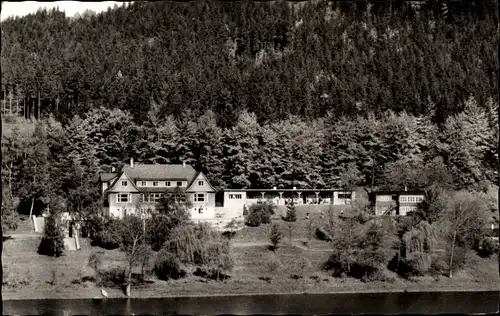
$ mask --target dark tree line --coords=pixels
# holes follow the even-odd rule
[[[57,10],[42,11],[20,18],[8,18],[2,22],[2,110],[6,113],[12,112],[29,118],[46,116],[51,113],[64,122],[98,107],[130,111],[134,122],[144,121],[153,104],[157,104],[160,115],[194,119],[211,109],[219,126],[232,127],[243,110],[255,113],[259,123],[276,122],[290,115],[318,119],[329,114],[336,116],[355,116],[372,112],[378,115],[388,110],[403,111],[416,115],[426,114],[428,98],[436,104],[436,122],[443,123],[447,117],[462,110],[461,106],[471,93],[482,107],[491,96],[496,99],[497,83],[496,52],[498,44],[495,36],[497,21],[495,3],[480,1],[394,1],[373,3],[317,1],[295,3],[286,1],[259,2],[255,1],[228,2],[206,0],[186,3],[178,1],[136,2],[112,9],[100,14],[88,12],[70,19]]]
[[[56,197],[65,197],[68,208],[84,217],[92,213],[99,201],[98,172],[120,167],[132,157],[139,163],[190,163],[197,170],[202,171],[216,188],[292,188],[352,188],[359,185],[374,188],[402,189],[427,187],[428,183],[422,179],[423,172],[454,189],[477,189],[484,184],[497,182],[498,105],[490,99],[483,109],[472,96],[465,103],[463,111],[450,117],[440,126],[432,122],[435,112],[433,103],[428,105],[430,115],[418,116],[390,111],[384,112],[378,118],[372,114],[350,118],[333,116],[307,121],[297,116],[290,116],[280,121],[259,124],[255,113],[242,112],[233,127],[223,128],[217,125],[215,113],[209,111],[196,119],[177,119],[160,115],[157,105],[147,114],[147,119],[141,124],[134,123],[132,114],[118,109],[95,108],[81,117],[76,115],[65,126],[51,117],[35,124],[24,121],[6,124],[2,140],[2,190],[6,205],[20,205],[26,212],[31,209],[42,210]]]

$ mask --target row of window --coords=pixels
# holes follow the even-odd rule
[[[352,194],[350,193],[344,193],[346,194],[339,193],[338,195],[338,199],[350,199],[352,198]]]
[[[377,200],[383,202],[388,202],[392,200],[392,197],[388,195],[385,195],[381,196],[377,196]]]
[[[409,212],[414,211],[416,211],[417,207],[413,206],[401,206],[400,209],[400,215],[405,215]]]
[[[399,199],[400,202],[412,202],[416,203],[424,201],[423,200],[423,196],[400,196]],[[392,197],[388,195],[385,195],[381,196],[377,196],[377,200],[383,202],[387,202],[392,201]]]
[[[228,195],[229,199],[242,199],[242,194],[230,194]]]
[[[163,193],[152,193],[150,194],[141,194],[140,197],[140,202],[143,203],[156,203],[160,200],[163,195]],[[132,202],[132,198],[130,193],[118,193],[116,196],[116,202],[119,203],[130,203]],[[195,194],[194,195],[194,202],[205,202],[207,201],[206,194],[202,193],[197,193]],[[175,200],[178,201],[185,201],[185,196],[176,196]]]
[[[137,186],[142,187],[148,186],[148,181],[138,181],[137,184]],[[162,184],[167,187],[172,187],[172,181],[161,181]],[[160,181],[152,181],[152,185],[153,187],[157,187],[160,186]],[[128,186],[128,181],[126,180],[122,180],[120,184],[124,187]],[[175,185],[179,187],[182,186],[182,181],[177,181]],[[200,180],[199,182],[198,180],[198,185],[202,186],[204,185],[204,181]]]
[[[423,196],[400,196],[399,201],[402,202],[411,202],[415,203],[422,202],[423,200]]]

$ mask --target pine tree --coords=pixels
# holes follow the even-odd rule
[[[286,213],[285,220],[289,222],[293,222],[297,220],[295,205],[293,201],[291,201],[287,204],[286,209]]]

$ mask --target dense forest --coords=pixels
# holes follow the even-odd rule
[[[497,183],[498,100],[497,95],[497,20],[494,3],[456,2],[446,5],[439,1],[375,3],[318,1],[304,2],[210,1],[182,2],[133,2],[97,15],[91,12],[70,19],[58,11],[40,11],[35,14],[2,21],[2,183],[3,209],[40,212],[54,196],[64,197],[69,209],[76,212],[93,209],[100,196],[97,174],[122,165],[132,156],[140,163],[189,163],[205,174],[216,188],[273,187],[331,187],[361,185],[373,188],[427,187],[434,180],[453,188],[479,188],[482,184]]]
[[[51,113],[64,122],[76,114],[83,114],[100,106],[129,111],[135,122],[143,121],[154,102],[160,106],[160,115],[196,118],[208,110],[214,111],[219,127],[232,127],[243,110],[255,113],[259,123],[274,122],[293,115],[311,119],[332,115],[336,117],[363,115],[371,111],[377,115],[387,110],[426,115],[426,104],[429,99],[436,104],[436,121],[442,124],[446,117],[463,109],[463,102],[472,94],[482,107],[491,96],[497,101],[497,29],[496,3],[489,1],[421,1],[353,2],[313,1],[296,2],[282,1],[203,1],[170,1],[125,3],[98,15],[90,11],[70,19],[57,10],[43,11],[20,18],[8,18],[2,22],[2,110],[40,119]]]

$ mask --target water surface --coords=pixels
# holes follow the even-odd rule
[[[311,315],[315,314],[346,313],[392,314],[407,313],[429,314],[452,313],[470,314],[475,313],[493,313],[498,311],[500,292],[415,292],[411,293],[380,293],[372,294],[368,293],[350,294],[309,294],[236,296],[161,298],[129,299],[104,299],[100,301],[87,299],[12,300],[3,302],[3,311],[4,315],[103,315],[161,315],[182,314],[197,315],[204,314],[209,315],[232,314],[240,315],[259,314],[300,314]]]

